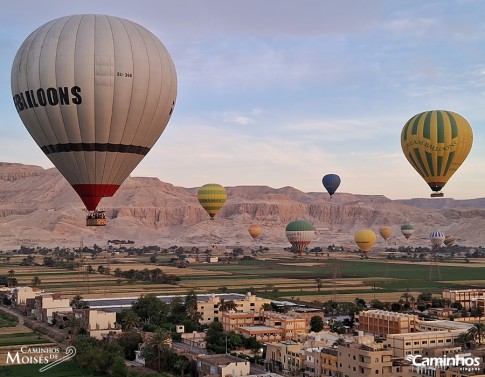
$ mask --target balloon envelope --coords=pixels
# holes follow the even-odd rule
[[[218,184],[211,183],[203,186],[199,189],[197,194],[198,200],[201,205],[206,211],[212,219],[223,206],[227,199],[227,195],[226,191],[224,187]]]
[[[14,103],[21,119],[30,134],[41,149],[77,192],[88,210],[95,210],[102,197],[113,195],[128,176],[150,150],[165,129],[174,108],[177,91],[177,82],[174,64],[167,50],[157,37],[145,28],[131,21],[111,16],[89,14],[68,16],[51,21],[35,30],[23,43],[16,54],[11,70],[11,85]]]
[[[412,225],[410,224],[406,224],[402,226],[401,227],[401,233],[406,237],[404,238],[409,239],[412,235],[414,233],[414,229]]]
[[[456,240],[454,236],[452,236],[448,235],[450,236],[445,236],[445,240],[443,241],[445,245],[445,246],[449,247],[453,246]]]
[[[438,248],[442,246],[445,240],[445,235],[443,232],[439,231],[436,230],[431,233],[429,237],[430,241],[434,248]]]
[[[249,226],[248,231],[251,236],[255,239],[260,235],[262,231],[262,227],[258,224],[253,224]]]
[[[289,242],[296,248],[297,254],[303,254],[306,248],[315,237],[315,227],[310,222],[302,220],[297,220],[289,223],[286,228],[286,235]]]
[[[388,226],[383,226],[379,228],[379,232],[382,237],[387,241],[387,240],[392,234],[392,228]]]
[[[467,120],[459,114],[449,111],[428,111],[413,116],[405,125],[401,134],[401,145],[404,153],[409,162],[427,183],[433,191],[439,192],[464,161],[470,152],[473,141],[473,135],[471,127]]]
[[[364,229],[357,231],[354,235],[354,239],[360,250],[365,254],[370,251],[372,247],[375,243],[377,238],[376,234],[371,230],[369,229]]]
[[[335,174],[326,174],[322,179],[322,183],[325,188],[331,197],[334,193],[335,193],[341,182],[341,180],[339,176]]]

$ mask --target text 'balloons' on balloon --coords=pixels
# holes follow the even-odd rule
[[[199,202],[204,209],[209,215],[212,221],[215,216],[223,206],[227,199],[227,193],[224,187],[218,184],[212,183],[203,185],[198,191],[197,197]]]
[[[368,229],[362,229],[357,231],[354,235],[354,239],[356,243],[359,248],[366,256],[368,252],[369,252],[375,243],[377,239],[376,235],[372,230]]]
[[[331,198],[338,188],[341,182],[341,180],[339,176],[335,174],[326,174],[322,179],[322,184],[325,187]]]
[[[89,211],[94,211],[102,197],[114,195],[118,188],[154,145],[164,130],[172,114],[177,94],[177,79],[174,63],[162,42],[152,33],[136,23],[112,16],[90,14],[66,16],[49,22],[32,32],[23,43],[16,54],[11,70],[11,85],[14,104],[24,125],[37,144],[80,196]]]
[[[455,112],[438,110],[419,113],[412,118],[404,125],[401,135],[401,144],[403,152],[409,162],[427,183],[432,190],[431,197],[444,196],[440,191],[465,160],[471,149],[473,141],[473,134],[471,126],[465,118]]]
[[[295,249],[297,254],[300,255],[304,253],[307,247],[315,237],[315,228],[312,223],[304,220],[296,220],[289,223],[286,227],[286,235],[288,240]]]
[[[385,241],[392,235],[392,228],[388,226],[381,226],[379,229],[379,234],[383,237]]]
[[[249,226],[248,231],[252,238],[255,239],[261,235],[262,229],[261,225],[257,224],[253,224]]]
[[[433,249],[437,249],[441,247],[444,243],[445,239],[446,238],[444,233],[440,231],[436,230],[432,232],[431,232],[429,236],[429,239],[433,247]]]
[[[414,233],[414,229],[412,225],[410,224],[405,224],[401,226],[401,232],[406,239],[409,239]]]

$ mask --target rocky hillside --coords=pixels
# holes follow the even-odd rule
[[[263,234],[256,244],[282,248],[289,246],[284,231],[287,223],[295,219],[306,219],[314,223],[318,230],[318,235],[313,244],[325,247],[330,244],[354,246],[353,234],[358,228],[369,227],[377,232],[381,225],[393,226],[393,237],[387,243],[429,246],[428,234],[436,228],[458,238],[460,244],[474,246],[485,245],[485,221],[485,198],[472,200],[432,199],[391,200],[381,195],[362,195],[346,193],[338,193],[330,200],[326,193],[304,193],[289,186],[277,189],[265,186],[240,186],[227,188],[228,200],[213,222],[208,217],[196,199],[197,188],[177,187],[154,178],[132,177],[125,182],[113,198],[104,198],[100,204],[110,220],[106,227],[94,228],[85,226],[85,211],[81,200],[56,169],[45,170],[40,167],[0,162],[0,250],[17,248],[21,245],[36,246],[78,246],[82,242],[87,245],[106,243],[110,239],[130,239],[141,245],[156,244],[164,247],[175,245],[256,245],[247,232],[248,225],[257,222],[263,226]],[[410,222],[417,231],[409,241],[405,241],[400,232],[400,225]],[[383,240],[379,240],[377,247],[384,247]]]

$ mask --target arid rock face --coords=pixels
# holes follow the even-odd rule
[[[168,247],[173,245],[198,246],[217,244],[232,246],[264,246],[282,248],[290,246],[285,236],[285,228],[288,222],[297,219],[306,219],[317,227],[317,238],[310,246],[321,246],[325,248],[330,244],[340,245],[355,248],[353,237],[355,231],[364,227],[373,229],[378,234],[379,226],[386,225],[393,227],[393,234],[387,245],[429,246],[428,236],[431,231],[437,229],[456,237],[458,244],[473,246],[485,245],[485,218],[485,198],[472,200],[432,199],[391,200],[381,195],[365,195],[338,193],[330,200],[324,191],[316,193],[305,193],[290,187],[276,189],[265,186],[241,186],[228,188],[228,201],[212,222],[197,201],[197,188],[187,188],[177,187],[154,178],[128,178],[113,198],[102,198],[99,208],[105,210],[109,221],[107,227],[85,227],[85,211],[81,201],[73,189],[55,169],[45,170],[37,166],[8,163],[0,163],[0,250],[11,250],[22,246],[57,246],[78,247],[82,241],[85,245],[102,244],[114,239],[134,240],[138,245],[157,245]],[[249,225],[256,222],[261,223],[263,230],[262,236],[254,242],[247,230]],[[407,242],[400,232],[400,225],[410,222],[417,231]],[[380,238],[376,247],[386,247],[384,241]]]

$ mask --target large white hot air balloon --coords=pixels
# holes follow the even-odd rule
[[[102,197],[113,195],[128,176],[150,150],[165,129],[174,108],[177,91],[177,81],[174,63],[165,47],[157,37],[145,28],[131,21],[111,16],[90,14],[67,16],[51,21],[35,30],[22,44],[14,59],[11,75],[11,85],[14,103],[25,126],[37,144],[76,191],[89,211],[94,211]]]
[[[431,243],[434,250],[438,249],[439,248],[443,245],[445,239],[445,235],[443,232],[436,230],[432,232],[431,232],[429,236],[429,239]]]

